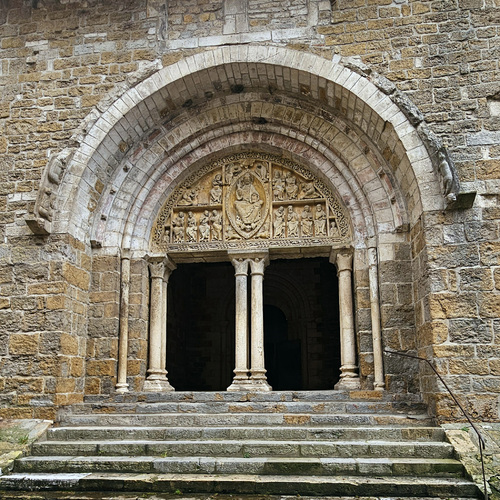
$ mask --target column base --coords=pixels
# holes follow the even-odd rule
[[[251,392],[255,389],[250,380],[251,379],[246,378],[248,379],[234,379],[232,383],[226,390],[226,391],[231,392]]]
[[[266,370],[261,371],[263,372],[257,371],[253,371],[250,377],[250,383],[254,391],[259,392],[268,392],[272,391],[272,388],[267,381],[265,374]]]
[[[359,377],[343,377],[345,378],[341,378],[337,384],[335,384],[334,389],[337,390],[359,390],[360,388],[360,381]]]
[[[117,383],[115,387],[116,392],[121,394],[124,393],[129,392],[129,388],[128,390],[129,384],[127,383]]]
[[[176,391],[171,385],[166,377],[160,379],[158,378],[149,378],[145,380],[143,388],[143,392],[163,392]]]

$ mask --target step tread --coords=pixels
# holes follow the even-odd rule
[[[218,457],[208,456],[186,457],[160,457],[152,455],[146,456],[86,456],[49,455],[45,456],[29,456],[18,459],[18,462],[55,462],[59,461],[64,462],[76,461],[87,462],[156,462],[163,461],[167,462],[178,461],[190,461],[194,462],[207,461],[213,462],[217,461],[230,463],[235,462],[285,462],[283,461],[298,463],[305,462],[309,463],[340,462],[385,463],[427,463],[438,464],[442,463],[451,464],[460,464],[460,461],[453,458],[438,458],[392,457],[375,458],[367,457],[251,457],[247,458],[233,457]]]
[[[27,478],[38,479],[48,479],[52,478],[71,479],[87,478],[91,476],[98,478],[120,479],[124,481],[128,480],[139,479],[177,480],[182,479],[188,481],[218,480],[235,482],[240,481],[267,482],[278,482],[287,481],[301,483],[305,481],[318,483],[331,482],[368,484],[369,483],[385,483],[396,479],[399,483],[414,484],[457,484],[470,485],[474,483],[465,478],[431,477],[420,478],[411,476],[392,477],[350,476],[310,476],[306,477],[299,475],[287,475],[284,479],[283,475],[228,474],[177,474],[119,473],[92,472],[76,473],[14,473],[4,476],[0,476],[0,485],[5,479],[12,480]]]

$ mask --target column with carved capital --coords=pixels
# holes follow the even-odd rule
[[[269,261],[267,254],[253,256],[250,260],[251,278],[251,359],[250,380],[254,390],[261,391],[271,391],[272,389],[267,381],[264,356],[264,328],[263,305],[263,284],[264,270]]]
[[[337,389],[359,389],[360,383],[356,361],[356,343],[354,325],[352,288],[352,268],[353,256],[350,250],[345,251],[339,251],[336,256],[336,261],[339,283],[339,304],[341,339],[341,369],[340,380],[335,387]]]
[[[235,361],[234,378],[232,383],[227,389],[227,391],[241,391],[249,389],[248,348],[248,299],[247,290],[248,284],[247,280],[249,261],[243,257],[236,256],[230,259],[235,269]]]
[[[121,393],[128,392],[127,373],[128,341],[129,325],[128,326],[129,306],[130,269],[130,249],[123,249],[121,257],[121,285],[120,308],[119,340],[118,363],[118,370],[116,388],[116,392]]]
[[[149,264],[151,278],[150,307],[149,361],[147,375],[144,386],[144,391],[155,392],[173,391],[174,390],[168,381],[166,374],[166,370],[162,367],[162,344],[163,322],[167,322],[163,314],[165,310],[163,303],[165,298],[163,292],[163,283],[165,271],[165,258],[150,257]]]
[[[385,390],[383,362],[383,355],[380,316],[379,288],[378,285],[378,265],[377,250],[375,246],[368,247],[370,299],[373,347],[374,377],[374,390]]]
[[[167,257],[164,262],[165,264],[164,269],[162,293],[163,293],[162,308],[162,315],[163,319],[162,324],[161,351],[161,366],[162,370],[165,370],[165,374],[167,374],[166,366],[167,346],[167,320],[168,318],[167,313],[168,295],[167,297],[168,289],[168,283],[171,273],[176,269],[176,265]]]

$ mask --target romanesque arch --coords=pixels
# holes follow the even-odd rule
[[[374,76],[370,78],[338,62],[295,51],[276,47],[239,46],[209,50],[164,67],[118,97],[105,111],[89,118],[79,146],[51,160],[44,178],[45,186],[37,199],[33,229],[42,232],[66,232],[92,246],[96,252],[116,253],[122,260],[122,286],[118,388],[126,391],[127,325],[130,314],[126,296],[130,280],[130,259],[149,261],[151,276],[148,376],[151,390],[169,390],[165,377],[165,296],[169,273],[175,268],[175,259],[202,258],[203,252],[225,252],[235,263],[237,278],[259,282],[273,240],[278,240],[273,224],[280,206],[255,171],[258,158],[279,165],[280,173],[293,172],[298,183],[312,182],[327,218],[325,238],[311,246],[301,227],[295,249],[315,248],[315,252],[331,256],[338,266],[343,297],[341,301],[344,378],[354,381],[349,387],[371,386],[381,389],[386,385],[382,364],[382,326],[415,334],[415,318],[406,310],[405,324],[398,323],[396,306],[380,310],[380,269],[400,258],[404,273],[412,274],[409,255],[398,256],[399,247],[410,242],[409,228],[416,225],[423,211],[443,209],[458,189],[458,181],[444,153],[430,147],[418,117]],[[243,201],[253,208],[251,193],[239,200],[236,191],[243,188],[243,174],[234,181],[226,179],[226,166],[220,171],[222,195],[235,211],[227,211],[223,203],[207,206],[225,216],[220,241],[226,241],[229,226],[235,233],[234,241],[242,240],[241,249],[221,244],[213,236],[213,221],[209,223],[208,241],[200,229],[205,208],[193,199],[197,235],[187,235],[187,221],[182,223],[184,241],[174,241],[175,218],[180,214],[179,204],[196,180],[210,196],[214,180],[198,176],[209,166],[241,154],[250,156],[253,162],[245,165],[263,207],[257,225],[236,208],[236,201]],[[241,365],[246,354],[237,355],[235,383],[247,384],[249,367]],[[257,353],[254,379],[265,388],[264,368]],[[302,217],[307,197],[297,198],[297,217]],[[247,317],[250,312],[241,310],[236,313],[236,335],[238,340],[238,317]],[[255,237],[268,243],[259,245],[245,244]],[[387,277],[398,286],[403,275]],[[257,330],[255,352],[259,351],[261,332]],[[243,320],[240,325],[240,347],[244,336]],[[247,251],[238,265],[237,251]],[[255,283],[255,300],[259,301],[259,285]],[[410,299],[412,311],[420,297]],[[285,228],[285,240],[293,241]],[[311,240],[318,236],[313,228]],[[272,177],[265,182],[272,187]],[[305,175],[296,174],[301,167]]]

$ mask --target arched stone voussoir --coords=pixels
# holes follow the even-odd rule
[[[244,85],[267,86],[271,84],[266,70],[279,68],[291,77],[284,83],[285,91],[298,94],[307,93],[313,101],[318,94],[317,82],[326,82],[323,99],[355,126],[361,127],[374,144],[378,144],[381,135],[388,130],[410,160],[410,173],[418,182],[407,184],[418,191],[405,193],[413,222],[419,217],[418,210],[433,210],[444,207],[444,199],[441,195],[440,180],[427,151],[418,135],[409,131],[413,126],[395,102],[366,77],[336,61],[329,61],[314,55],[290,49],[270,46],[229,46],[204,51],[161,69],[121,95],[93,122],[73,158],[67,166],[55,194],[53,229],[59,232],[88,232],[88,224],[102,183],[96,171],[116,168],[127,153],[149,134],[162,119],[164,111],[159,106],[169,98],[173,109],[182,110],[182,105],[204,92],[204,87],[189,86],[189,82],[197,82],[197,75],[219,74],[234,65],[253,70],[241,78]],[[73,215],[67,220],[57,212],[62,200],[69,200],[73,207],[64,211]],[[238,84],[237,79],[227,73],[227,85]],[[370,122],[363,123],[363,109],[370,112]],[[423,178],[432,189],[418,190]],[[213,82],[209,80],[204,84],[213,89]],[[261,68],[265,71],[257,72],[255,68]],[[82,167],[92,172],[82,172]]]

